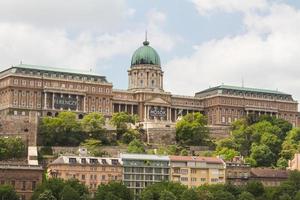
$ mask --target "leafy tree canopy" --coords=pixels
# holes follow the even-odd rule
[[[176,138],[177,142],[183,145],[206,145],[208,144],[209,136],[209,131],[206,125],[207,125],[207,120],[205,116],[200,113],[196,112],[198,113],[190,113],[184,116],[181,120],[177,122],[176,127]]]
[[[11,200],[18,200],[20,199],[18,195],[16,193],[13,187],[9,185],[0,185],[0,199],[6,200],[4,199]]]
[[[133,196],[130,190],[124,185],[120,182],[111,182],[107,184],[103,184],[99,185],[97,191],[96,190],[95,200],[101,200],[105,199],[110,200],[132,200],[133,198]]]

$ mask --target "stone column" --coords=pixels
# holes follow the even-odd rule
[[[119,104],[119,106],[118,111],[121,112],[121,104]]]
[[[176,122],[177,118],[177,109],[175,107],[174,112],[175,112],[174,115],[175,120],[174,118],[175,123]]]
[[[86,112],[86,96],[84,96],[83,101],[83,111]]]
[[[147,108],[146,107],[148,106],[144,105],[144,121],[146,121],[147,117],[146,119]]]
[[[47,105],[47,93],[45,91],[44,96],[44,109],[48,108],[47,107],[46,103]]]
[[[54,103],[55,99],[54,96],[55,98],[55,93],[53,93],[52,96],[52,110],[56,109],[54,107]]]
[[[127,104],[125,104],[125,112],[127,112]]]
[[[68,111],[70,111],[71,110],[69,106]],[[70,98],[70,95],[68,95],[68,98]]]
[[[61,108],[60,106],[60,110],[63,110],[62,106]],[[63,94],[60,95],[62,99],[63,95]]]
[[[133,111],[133,107],[134,105],[132,103],[131,108],[131,114],[133,115],[134,114]]]
[[[79,103],[78,99],[78,95],[76,95],[76,103],[77,101],[76,107],[76,111],[78,111],[78,103]]]

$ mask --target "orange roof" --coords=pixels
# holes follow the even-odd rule
[[[223,164],[223,163],[222,159],[220,159],[216,157],[208,157],[192,156],[169,156],[171,162],[172,161],[195,161],[199,162],[216,163]]]

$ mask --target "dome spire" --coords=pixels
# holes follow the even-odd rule
[[[148,46],[149,44],[148,40],[147,39],[147,29],[145,32],[145,41],[143,43],[144,46]]]

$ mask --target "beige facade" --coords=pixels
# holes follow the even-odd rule
[[[224,132],[222,128],[230,125],[233,121],[250,114],[259,116],[265,114],[270,115],[287,120],[295,126],[298,126],[298,103],[293,99],[291,95],[279,91],[222,85],[198,92],[193,96],[187,96],[175,95],[165,91],[163,85],[164,73],[161,66],[159,57],[155,50],[149,46],[149,42],[145,41],[142,46],[133,55],[131,64],[128,71],[128,90],[123,90],[113,89],[112,84],[107,81],[106,77],[88,72],[78,72],[70,70],[22,64],[8,68],[0,73],[0,111],[5,114],[28,115],[28,112],[34,110],[42,115],[55,116],[61,111],[66,110],[70,110],[76,112],[80,119],[85,114],[91,112],[100,112],[109,117],[116,112],[125,112],[138,115],[145,128],[166,127],[174,126],[175,122],[187,113],[196,112],[200,112],[207,116],[208,120],[208,125],[214,128],[218,131]]]
[[[0,73],[0,109],[3,114],[24,115],[28,115],[29,111],[36,111],[41,115],[55,116],[62,110],[70,110],[76,112],[80,116],[89,112],[100,112],[107,116],[111,116],[112,98],[112,84],[107,82],[105,77],[92,74],[86,74],[82,72],[68,71],[63,69],[21,64],[19,65],[10,67]]]
[[[190,187],[196,187],[205,184],[220,184],[225,183],[225,164],[222,159],[211,157],[203,157],[181,156],[170,156],[171,177],[171,181],[179,182]]]
[[[250,178],[249,180],[253,181],[257,181],[261,182],[264,186],[268,187],[272,187],[279,186],[280,184],[288,179],[288,175],[289,171],[285,170],[276,169],[266,168],[252,168],[250,172]]]
[[[0,164],[0,184],[7,184],[13,186],[17,193],[20,197],[20,200],[30,200],[33,193],[38,184],[42,182],[43,173],[44,171],[41,166],[37,166],[14,164]]]
[[[288,167],[287,169],[290,170],[296,170],[300,171],[300,154],[298,153],[297,153],[293,156],[295,157],[291,160],[289,160]]]
[[[120,162],[120,158],[113,158],[93,157],[71,156],[61,156],[54,161],[48,165],[48,169],[47,174],[48,172],[49,177],[54,177],[61,178],[65,180],[71,179],[73,178],[77,179],[82,183],[86,185],[93,194],[100,184],[106,184],[111,181],[122,181],[122,174],[123,169]]]
[[[235,185],[242,185],[246,184],[250,177],[250,171],[251,169],[250,164],[245,163],[243,158],[239,156],[235,156],[231,161],[226,161],[226,182]]]

